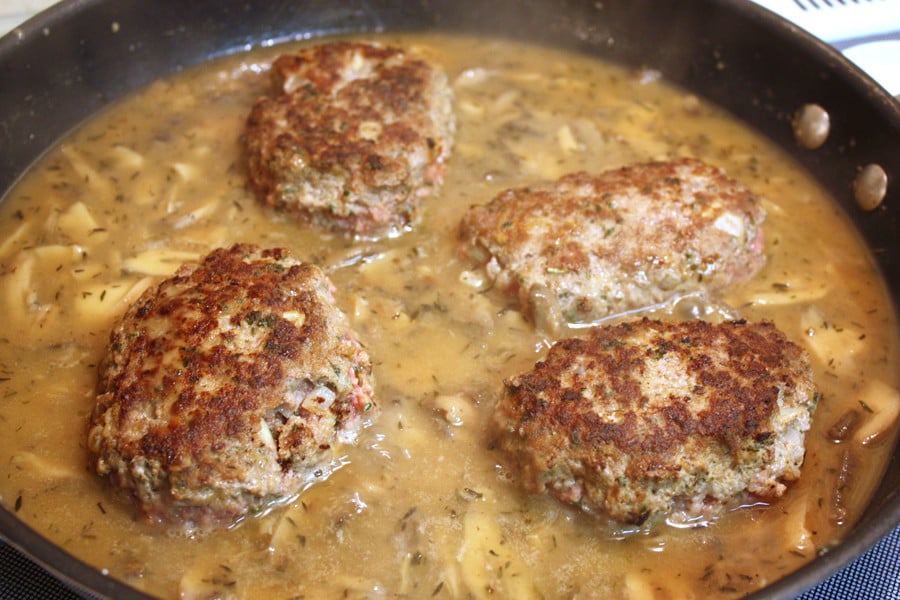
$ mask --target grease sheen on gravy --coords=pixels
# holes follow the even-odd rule
[[[561,51],[471,38],[405,36],[378,39],[408,46],[445,68],[454,88],[459,131],[444,185],[427,203],[420,224],[400,237],[354,242],[297,224],[258,205],[247,188],[239,138],[251,103],[268,87],[267,64],[285,48],[269,48],[226,58],[155,83],[91,120],[41,160],[0,205],[0,304],[6,317],[0,327],[0,500],[20,518],[69,552],[139,588],[163,597],[330,598],[334,597],[687,598],[742,595],[784,576],[839,540],[858,516],[882,472],[896,431],[898,328],[886,292],[867,250],[832,200],[778,150],[721,111],[663,82],[653,71],[629,71]],[[710,523],[685,528],[657,521],[626,532],[544,497],[524,495],[490,444],[486,424],[503,378],[530,368],[551,343],[497,296],[478,287],[478,273],[456,257],[455,225],[469,204],[486,202],[503,189],[553,178],[577,170],[591,171],[679,155],[695,156],[720,167],[765,198],[768,265],[753,281],[731,290],[722,300],[747,319],[770,319],[811,354],[822,397],[808,441],[803,475],[779,502],[741,507]],[[337,298],[373,358],[383,415],[346,454],[343,468],[293,501],[226,530],[184,536],[141,521],[130,503],[116,496],[87,468],[86,423],[94,401],[95,371],[114,319],[145,289],[187,261],[237,241],[289,248],[296,257],[325,266],[338,288]]]

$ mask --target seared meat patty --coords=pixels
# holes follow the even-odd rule
[[[768,498],[781,496],[785,482],[798,478],[804,457],[804,441],[818,397],[807,354],[768,322],[711,324],[703,321],[672,323],[646,319],[594,329],[586,339],[565,339],[555,344],[533,370],[505,381],[506,391],[495,410],[499,446],[516,463],[523,485],[532,492],[548,492],[563,501],[623,522],[640,522],[652,514],[678,510],[696,516],[719,507],[745,492]]]
[[[329,474],[341,445],[353,442],[361,428],[376,415],[370,360],[334,302],[332,284],[317,267],[294,260],[283,249],[260,249],[246,244],[213,251],[198,265],[185,265],[172,277],[144,293],[112,330],[106,354],[99,368],[98,396],[91,420],[88,441],[97,472],[134,496],[150,520],[198,525],[222,524],[299,493],[306,485]]]
[[[452,91],[442,70],[395,47],[353,42],[334,42],[303,49],[294,54],[280,56],[270,70],[277,95],[259,98],[249,115],[244,139],[248,154],[250,181],[262,202],[326,228],[344,230],[355,234],[374,235],[413,223],[421,199],[441,183],[454,136],[455,118],[452,109]]]
[[[762,223],[765,214],[756,196],[718,169],[691,158],[626,166],[594,176],[582,172],[564,176],[556,182],[507,190],[485,205],[471,207],[460,222],[461,253],[484,267],[489,279],[506,293],[517,298],[523,311],[539,323],[548,316],[536,313],[554,311],[564,322],[590,322],[611,315],[661,302],[679,292],[714,291],[751,277],[764,263]]]

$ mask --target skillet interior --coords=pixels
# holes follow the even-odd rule
[[[279,41],[340,32],[437,29],[525,39],[594,54],[616,62],[659,69],[666,78],[724,107],[783,147],[837,199],[873,249],[896,303],[900,295],[900,225],[896,222],[900,190],[893,181],[882,209],[866,214],[854,206],[851,187],[858,168],[875,161],[893,178],[900,172],[896,141],[900,136],[900,104],[824,44],[751,3],[737,0],[706,0],[689,4],[636,0],[616,2],[517,0],[486,3],[475,0],[367,0],[282,2],[205,0],[196,2],[120,0],[64,1],[0,40],[0,189],[5,193],[29,165],[65,133],[111,101],[163,75],[217,56],[272,40]],[[900,523],[900,455],[896,446],[883,480],[862,518],[842,545],[752,597],[790,598],[839,569]],[[0,535],[79,588],[112,597],[145,597],[70,557],[19,522],[10,512],[0,507]],[[794,143],[790,126],[791,113],[806,102],[817,102],[829,111],[833,123],[828,143],[817,151],[804,151]]]

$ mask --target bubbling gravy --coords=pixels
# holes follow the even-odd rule
[[[161,597],[230,598],[434,597],[439,598],[684,598],[743,595],[785,576],[840,540],[860,513],[886,466],[899,409],[897,323],[883,283],[865,247],[835,203],[780,151],[722,111],[664,82],[656,71],[631,71],[563,51],[484,39],[408,35],[374,38],[410,48],[446,70],[454,88],[458,130],[444,185],[425,205],[420,223],[403,235],[379,240],[353,240],[300,225],[257,204],[249,189],[239,140],[249,108],[268,86],[267,66],[285,47],[267,48],[225,58],[153,84],[92,119],[42,159],[0,205],[0,303],[5,318],[0,328],[0,501],[19,518],[79,558],[140,589]],[[479,273],[456,256],[456,223],[469,205],[486,202],[502,190],[561,176],[673,156],[694,156],[720,167],[765,198],[767,265],[757,277],[710,304],[692,298],[657,309],[675,316],[734,314],[751,320],[768,319],[810,352],[821,394],[801,477],[776,504],[750,503],[712,521],[688,524],[655,520],[629,531],[543,497],[525,495],[515,483],[515,473],[491,447],[488,422],[503,379],[532,367],[551,342],[482,282]],[[222,531],[183,533],[146,523],[89,470],[85,438],[99,363],[113,322],[138,295],[182,264],[235,241],[286,247],[297,257],[323,266],[337,286],[337,298],[373,359],[382,416],[343,457],[343,467],[293,500]]]

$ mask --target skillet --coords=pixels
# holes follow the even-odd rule
[[[781,146],[834,196],[872,249],[896,304],[900,294],[900,227],[898,220],[900,157],[900,104],[831,48],[774,15],[745,0],[698,0],[694,2],[551,0],[295,0],[203,0],[187,2],[176,0],[70,0],[60,3],[0,40],[0,193],[5,193],[40,155],[71,129],[112,101],[157,78],[212,58],[265,43],[349,32],[424,30],[488,34],[572,49],[626,65],[656,68],[669,80],[721,106]],[[900,452],[896,445],[884,476],[867,509],[842,544],[752,598],[791,598],[843,567],[900,523]],[[21,523],[8,508],[0,507],[0,535],[80,591],[105,597],[140,598],[145,596],[107,577],[61,550]],[[808,101],[818,103],[830,113],[832,129],[825,145],[814,152],[798,146],[789,125],[796,110]],[[887,196],[879,209],[862,212],[854,202],[852,183],[861,167],[873,163],[882,166],[889,179]]]

